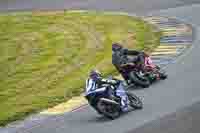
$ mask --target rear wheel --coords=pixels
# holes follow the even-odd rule
[[[136,109],[142,109],[143,108],[143,104],[139,97],[138,98],[135,94],[128,92],[127,91],[127,95],[130,102],[130,106]]]
[[[136,84],[140,86],[145,87],[145,88],[150,86],[150,82],[148,78],[139,74],[139,72],[131,72],[130,75],[131,81]]]
[[[120,106],[109,103],[104,103],[106,102],[99,101],[97,104],[97,108],[100,113],[101,111],[101,115],[102,114],[106,117],[113,120],[114,119],[118,118],[120,116],[120,112],[121,112]]]

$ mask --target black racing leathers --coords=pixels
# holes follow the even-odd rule
[[[122,49],[118,51],[114,51],[112,54],[112,63],[118,71],[120,73],[121,73],[125,80],[129,79],[128,78],[122,71],[123,71],[123,65],[129,63],[136,63],[140,62],[142,68],[143,68],[144,60],[144,54],[141,52],[134,50]],[[131,56],[136,56],[132,58],[128,58],[129,54]]]

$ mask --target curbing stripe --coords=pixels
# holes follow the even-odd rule
[[[161,43],[192,43],[192,40],[161,40]]]
[[[176,50],[175,52],[154,52],[150,55],[176,55],[177,54]]]
[[[161,49],[166,50],[172,50],[184,47],[182,46],[177,46],[173,47],[169,46],[164,46],[166,47],[158,47],[154,50],[160,49],[163,50]]]
[[[67,102],[66,103],[62,103],[52,108],[50,108],[40,113],[41,114],[55,115],[58,114],[66,112],[68,112],[72,111],[77,108],[86,104],[87,104],[87,102],[83,96],[78,96],[80,97],[74,97]]]
[[[152,54],[156,52],[177,52],[177,48],[173,48],[175,49],[158,49],[154,50],[154,52]]]
[[[164,48],[171,49],[178,48],[187,47],[184,45],[179,45],[181,44],[177,45],[169,44],[168,45],[164,44],[162,44],[156,48],[160,48],[163,49],[161,48],[166,49]]]
[[[180,43],[175,43],[177,42],[171,43],[162,43],[162,41],[160,46],[175,46],[173,47],[178,46],[186,46],[184,47],[188,46],[191,46],[191,43],[186,42]]]
[[[176,20],[176,18],[167,18],[163,19],[162,17],[156,19],[152,19],[152,17],[149,19],[147,19],[145,20],[154,21],[153,23],[162,31],[163,35],[160,40],[161,44],[152,54],[152,60],[162,66],[166,65],[170,63],[173,63],[175,59],[185,51],[190,46],[193,39],[193,35],[192,26]]]
[[[191,34],[191,32],[184,33],[184,32],[170,31],[163,31],[163,34],[167,36],[176,36],[174,35],[182,36],[180,35],[184,36],[183,35],[187,36]]]

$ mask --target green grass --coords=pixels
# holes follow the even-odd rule
[[[28,114],[53,106],[69,99],[73,96],[78,95],[83,91],[85,80],[90,69],[97,66],[106,75],[115,72],[114,68],[111,64],[111,44],[114,42],[122,42],[126,47],[139,49],[141,50],[150,51],[159,44],[160,33],[154,31],[152,26],[144,22],[138,18],[135,18],[126,16],[108,15],[96,12],[86,13],[67,12],[38,12],[12,13],[0,14],[0,97],[0,125],[2,126],[12,121],[24,118]],[[134,33],[137,39],[129,37],[127,37]]]

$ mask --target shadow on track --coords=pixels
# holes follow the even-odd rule
[[[96,116],[91,117],[93,118],[89,117],[92,119],[88,120],[87,121],[87,122],[92,123],[103,123],[115,121],[119,119],[121,119],[127,115],[131,114],[129,113],[134,113],[136,111],[141,111],[137,109],[131,109],[133,108],[130,109],[126,112],[122,113],[119,118],[112,120],[100,115],[96,114]]]

